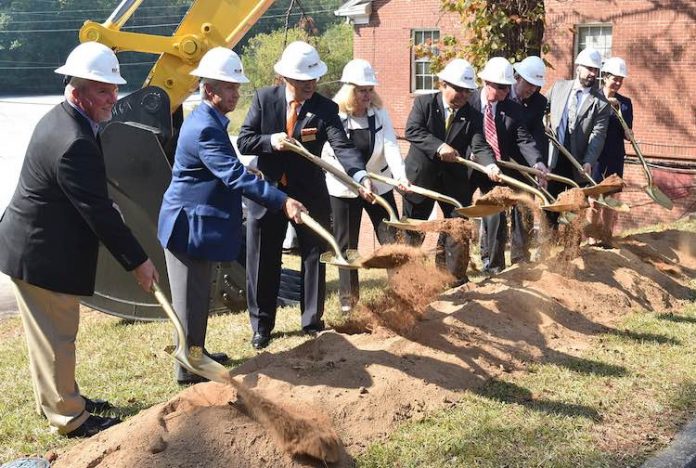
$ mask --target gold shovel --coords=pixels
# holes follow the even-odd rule
[[[510,186],[521,190],[527,192],[540,198],[543,203],[541,209],[554,211],[554,209],[550,206],[549,201],[545,195],[540,191],[524,183],[504,174],[498,174],[501,181]],[[456,162],[483,173],[487,174],[485,167],[480,164],[470,160],[465,159],[461,157],[457,157]]]
[[[365,188],[343,171],[337,168],[308,151],[303,145],[295,140],[284,140],[284,147],[298,154],[337,178],[342,183],[356,193]],[[391,206],[383,197],[373,193],[376,203],[383,207],[390,218],[382,221],[387,225],[403,229],[408,229],[415,225],[422,224],[426,220],[416,220],[403,217],[400,220]]]
[[[549,192],[539,185],[532,175],[540,176],[545,174],[542,171],[532,167],[526,166],[510,161],[500,161],[495,162],[500,166],[516,170],[521,173],[537,187],[546,197],[551,203],[544,208],[548,211],[557,212],[568,212],[578,208],[576,205],[560,204],[558,202]],[[578,188],[580,187],[575,181],[552,173],[546,173],[545,176],[548,179],[557,181]]]
[[[635,152],[641,163],[647,179],[647,185],[644,189],[650,198],[660,205],[669,210],[673,209],[673,201],[660,189],[654,184],[653,177],[645,159],[636,141],[632,131],[628,126],[622,114],[620,109],[616,108],[612,105],[611,108],[619,120],[634,149]]]
[[[600,205],[613,210],[621,212],[626,212],[630,211],[630,207],[625,203],[608,196],[603,195],[617,191],[621,189],[611,185],[600,185],[588,174],[584,170],[582,166],[578,161],[559,141],[551,130],[547,128],[545,132],[551,142],[559,151],[573,166],[592,186],[582,189],[586,196],[598,197],[595,201]]]

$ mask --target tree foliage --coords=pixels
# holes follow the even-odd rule
[[[338,81],[341,75],[343,66],[352,58],[352,28],[347,24],[338,24],[328,28],[326,32],[320,36],[310,36],[306,30],[299,28],[288,29],[287,42],[284,28],[265,34],[259,34],[250,39],[247,45],[242,52],[245,73],[250,79],[250,87],[254,89],[273,84],[275,77],[273,66],[278,60],[286,44],[296,40],[302,40],[314,45],[317,49],[322,59],[328,65],[328,73],[319,81],[319,91],[326,96],[333,96],[340,85]]]
[[[119,4],[119,0],[1,0],[0,5],[0,93],[7,95],[59,93],[61,89],[61,78],[52,71],[62,64],[70,51],[79,43],[78,32],[85,20],[103,22]],[[155,3],[143,2],[126,24],[124,30],[149,34],[170,36],[174,31],[194,0],[159,0]],[[332,12],[340,5],[340,0],[302,0],[300,8],[296,1],[288,18],[289,27],[294,27],[301,19],[317,33],[321,33],[340,21]],[[129,82],[124,88],[128,90],[139,88],[157,58],[150,54],[131,53],[119,53],[123,77]],[[286,14],[292,0],[277,0],[247,34],[248,39],[259,32],[270,32],[284,27]],[[246,37],[235,49],[241,51],[245,43]],[[308,21],[303,11],[313,19]]]
[[[463,34],[462,43],[454,36],[445,36],[436,44],[415,45],[416,55],[429,55],[432,59],[431,68],[435,71],[440,70],[447,62],[456,57],[466,58],[477,68],[481,68],[490,57],[502,56],[514,63],[529,55],[540,55],[548,47],[542,44],[545,12],[543,0],[441,0],[441,8],[446,12],[458,14],[461,19]]]

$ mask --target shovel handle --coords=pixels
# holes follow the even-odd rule
[[[300,212],[301,222],[324,239],[330,246],[333,251],[335,256],[342,262],[348,263],[344,257],[333,235],[329,232],[319,223],[306,212]]]
[[[177,337],[181,338],[186,336],[181,320],[174,310],[171,304],[157,282],[153,280],[152,287],[152,292],[158,302],[165,312],[170,321],[171,321],[176,329]]]
[[[542,192],[522,182],[503,174],[499,174],[499,179],[506,184],[537,196],[541,199],[544,205],[548,205],[548,201]],[[485,167],[480,164],[470,160],[465,159],[461,157],[457,157],[456,162],[464,165],[485,174],[487,173]]]
[[[559,151],[563,156],[567,158],[577,171],[589,182],[594,186],[598,185],[594,179],[588,174],[584,170],[582,166],[578,161],[559,141],[551,130],[547,128],[545,132],[547,136],[552,143]]]
[[[653,187],[653,180],[651,172],[643,155],[634,137],[633,133],[629,127],[627,123],[623,117],[621,110],[616,108],[612,105],[610,105],[611,109],[617,117],[624,130],[625,134],[628,136],[636,154],[640,161],[643,167],[644,171],[646,175],[648,186]]]
[[[305,158],[337,178],[343,184],[358,194],[364,187],[353,179],[346,173],[308,151],[302,144],[296,141],[286,141],[284,144],[287,148]],[[373,194],[376,203],[383,207],[387,213],[390,221],[397,221],[398,217],[389,203],[382,197],[374,193]]]
[[[505,161],[501,160],[496,162],[498,165],[519,171],[520,172],[529,174],[533,174],[538,176],[544,174],[541,170],[531,167],[526,166],[516,163],[512,161]],[[554,180],[574,187],[579,188],[579,184],[578,184],[573,180],[550,172],[545,174],[545,177],[551,180]]]
[[[462,208],[463,206],[460,202],[453,198],[432,190],[427,189],[416,185],[410,184],[408,188],[412,192],[435,200],[455,206],[457,208]],[[392,178],[373,173],[368,173],[368,177],[374,180],[396,187],[401,186],[400,182]]]

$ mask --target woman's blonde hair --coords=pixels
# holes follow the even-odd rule
[[[336,94],[333,99],[339,106],[339,110],[344,113],[352,116],[356,108],[356,85],[349,83],[345,83]],[[383,105],[381,99],[373,87],[371,106],[378,109],[381,109]]]

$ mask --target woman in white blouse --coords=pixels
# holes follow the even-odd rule
[[[408,190],[404,163],[396,140],[396,136],[389,116],[374,88],[378,84],[372,67],[366,60],[356,59],[347,63],[344,68],[341,80],[344,84],[333,99],[339,106],[339,115],[348,136],[361,153],[366,164],[367,171],[400,180],[399,190]],[[392,243],[395,239],[394,230],[384,225],[381,221],[387,217],[386,211],[379,205],[366,202],[331,175],[327,173],[326,180],[332,208],[334,233],[340,247],[344,250],[357,248],[363,208],[371,219],[378,240],[381,244]],[[342,312],[349,312],[359,297],[358,271],[342,269],[339,272],[339,292]],[[373,191],[383,197],[396,209],[392,186],[373,181]],[[322,150],[322,158],[340,168],[340,164],[334,155],[331,147],[327,143]]]

